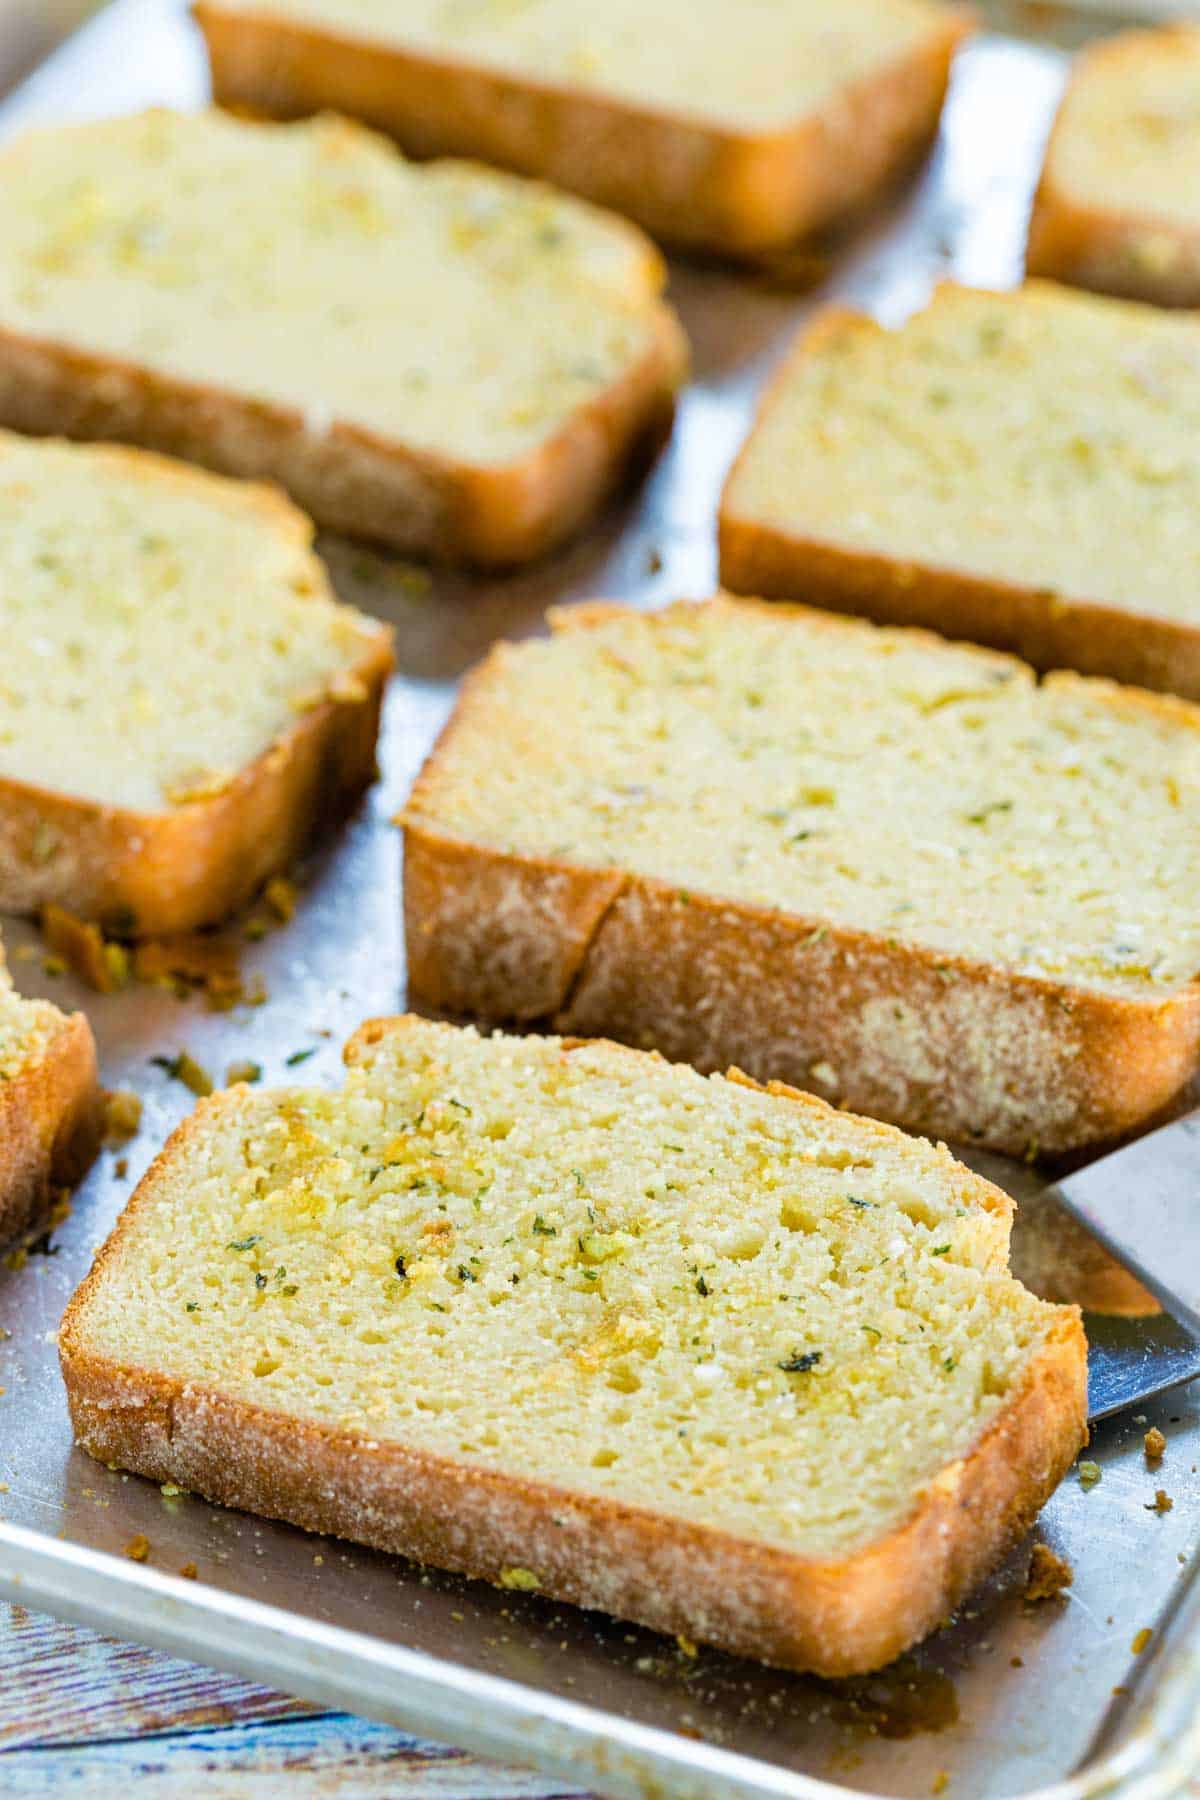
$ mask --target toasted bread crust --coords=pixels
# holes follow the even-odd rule
[[[1200,1063],[1200,982],[1145,1000],[1091,990],[762,906],[679,890],[658,878],[509,852],[456,837],[437,827],[435,800],[442,762],[460,720],[490,705],[490,657],[473,673],[416,783],[402,817],[405,842],[404,903],[410,996],[424,1006],[495,1022],[547,1023],[562,1032],[612,1037],[712,1072],[734,1063],[760,1080],[780,1079],[920,1132],[1015,1154],[1076,1148],[1118,1137],[1158,1114],[1191,1079]],[[569,609],[559,628],[585,629],[609,611],[599,606]],[[1151,705],[1170,711],[1180,703],[1150,696]]]
[[[535,1571],[543,1593],[772,1663],[836,1677],[880,1667],[939,1624],[1029,1525],[1086,1438],[1086,1347],[1078,1312],[1066,1308],[1007,1404],[966,1455],[929,1481],[909,1518],[874,1544],[840,1560],[820,1560],[636,1506],[294,1418],[164,1374],[91,1353],[86,1343],[86,1301],[110,1262],[120,1260],[136,1212],[151,1206],[181,1144],[223,1100],[217,1095],[179,1126],[144,1179],[65,1314],[58,1342],[74,1430],[81,1446],[100,1460],[203,1493],[207,1498],[489,1580],[511,1566]]]
[[[1067,667],[1085,673],[1200,702],[1200,631],[1191,625],[942,568],[923,566],[813,540],[739,518],[724,504],[719,525],[721,585],[735,593],[778,599],[803,596],[813,604],[887,624],[921,627],[1012,653],[1041,671]]]
[[[394,663],[390,628],[376,623],[357,664],[346,669],[337,690],[297,717],[296,723],[217,794],[158,812],[137,812],[0,776],[0,910],[32,915],[51,902],[130,935],[163,936],[216,922],[238,908],[270,874],[283,870],[304,850],[320,828],[342,821],[375,776],[375,752],[383,692]],[[257,511],[263,526],[308,552],[312,524],[272,488],[246,486],[237,493],[238,507]],[[208,481],[186,465],[140,451],[114,447],[96,453],[134,478],[143,475],[185,490]],[[221,503],[213,483],[203,489],[210,504]]]
[[[10,1081],[0,1084],[0,1244],[9,1241],[36,1223],[61,1188],[73,1185],[84,1175],[99,1150],[103,1129],[103,1095],[98,1085],[95,1043],[86,1017],[78,1013],[66,1017],[44,1054],[19,1071]]]
[[[753,428],[727,476],[719,513],[719,572],[722,586],[733,593],[769,599],[803,599],[810,604],[895,625],[914,626],[1014,653],[1040,671],[1066,668],[1200,701],[1200,630],[1187,623],[937,565],[895,559],[739,517],[732,494],[755,433]],[[769,384],[759,406],[755,425],[763,420],[781,397],[794,365],[850,325],[875,328],[852,309],[830,306],[800,336]]]
[[[1059,280],[1089,290],[1167,307],[1200,308],[1200,228],[1189,229],[1178,220],[1158,217],[1151,206],[1140,212],[1083,203],[1074,198],[1058,171],[1060,146],[1073,130],[1068,110],[1076,85],[1086,82],[1091,68],[1102,63],[1110,69],[1127,62],[1131,96],[1135,94],[1143,45],[1169,42],[1175,33],[1184,44],[1194,36],[1194,28],[1179,23],[1147,31],[1130,31],[1099,42],[1076,59],[1069,85],[1052,128],[1030,220],[1026,259],[1026,274]]]
[[[51,901],[130,936],[164,936],[214,923],[239,908],[271,874],[289,867],[322,826],[344,819],[373,778],[382,693],[392,666],[390,635],[381,629],[377,643],[352,672],[361,691],[325,700],[301,716],[284,737],[237,774],[222,793],[153,815],[105,805],[0,778],[0,909],[32,914]],[[56,847],[49,857],[41,849],[47,833]]]
[[[617,486],[662,444],[672,424],[675,392],[687,357],[683,335],[671,309],[661,302],[655,309],[653,339],[642,359],[568,419],[555,435],[518,462],[490,467],[463,464],[378,437],[349,423],[313,424],[293,410],[50,341],[0,329],[0,423],[30,434],[137,443],[230,475],[276,480],[322,525],[406,551],[484,566],[519,564],[544,554],[571,535]]]
[[[558,1031],[616,1038],[710,1072],[734,1062],[757,1077],[813,1087],[849,1107],[923,1133],[1017,1154],[1073,1148],[1118,1137],[1155,1115],[1187,1084],[1200,1060],[1200,986],[1147,1003],[1088,991],[806,918],[674,890],[658,880],[543,862],[448,838],[425,826],[411,808],[405,824],[405,909],[410,995],[424,1006],[496,1022],[549,1023]]]
[[[1052,167],[1053,136],[1049,156],[1036,192],[1026,253],[1026,274],[1054,279],[1091,291],[1172,308],[1200,308],[1200,230],[1189,231],[1172,222],[1158,222],[1152,217],[1081,205],[1059,186]],[[1170,246],[1168,255],[1146,256],[1148,240],[1156,246]]]
[[[780,248],[861,207],[883,190],[935,136],[954,51],[969,29],[969,14],[950,10],[911,53],[849,88],[836,107],[773,133],[739,132],[704,118],[702,96],[692,117],[422,52],[368,43],[276,16],[263,7],[198,0],[192,9],[207,42],[216,101],[290,118],[332,107],[391,133],[410,155],[467,155],[546,179],[624,213],[669,242],[737,254]]]

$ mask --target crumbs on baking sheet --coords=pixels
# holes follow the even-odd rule
[[[1060,1598],[1073,1581],[1074,1571],[1070,1562],[1040,1541],[1033,1546],[1024,1592],[1026,1602],[1035,1603]]]
[[[130,1090],[118,1089],[109,1092],[106,1097],[104,1124],[106,1145],[115,1146],[124,1144],[136,1134],[140,1127],[142,1115],[142,1101],[136,1093]]]

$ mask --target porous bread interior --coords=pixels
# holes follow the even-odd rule
[[[657,0],[650,17],[643,0],[608,0],[601,10],[589,0],[413,0],[381,6],[377,0],[273,0],[259,7],[251,0],[248,9],[372,42],[437,55],[708,120],[750,131],[784,127],[828,106],[847,85],[874,74],[930,36],[943,21],[943,9],[920,0],[771,0]]]
[[[816,1555],[850,1551],[907,1516],[924,1482],[966,1451],[1005,1404],[1062,1314],[1031,1296],[1006,1273],[1010,1202],[938,1148],[804,1098],[798,1104],[600,1043],[569,1050],[557,1039],[478,1037],[474,1031],[406,1019],[364,1049],[340,1092],[235,1090],[204,1105],[127,1217],[125,1231],[72,1324],[72,1354],[106,1357],[306,1420],[654,1508]]]
[[[1091,988],[1144,997],[1189,982],[1200,969],[1200,924],[1193,901],[1200,862],[1200,711],[1103,682],[1056,674],[1039,685],[1026,665],[996,653],[798,608],[721,600],[646,614],[615,610],[540,641],[501,648],[478,679],[412,794],[406,821],[488,848],[659,878],[679,893],[742,901]]]
[[[5,629],[0,679],[0,776],[76,797],[152,812],[216,792],[298,723],[301,714],[353,673],[378,639],[378,627],[332,598],[323,568],[310,551],[311,526],[303,516],[263,489],[221,480],[145,455],[2,435],[0,439],[0,617]]]
[[[1157,30],[1123,34],[1097,45],[1078,61],[1065,97],[1052,144],[1051,169],[1056,188],[1073,202],[1099,209],[1200,229],[1200,28],[1179,24]]]
[[[954,571],[1170,619],[1200,621],[1200,322],[1038,283],[1006,294],[942,287],[927,308],[893,331],[854,317],[832,323],[790,366],[758,423],[722,501],[728,517],[845,550]]]
[[[470,463],[499,464],[529,452],[642,357],[653,342],[662,272],[656,253],[634,229],[544,187],[461,163],[409,165],[384,139],[330,116],[294,125],[248,124],[214,111],[189,115],[159,112],[29,134],[0,158],[0,326],[298,410],[316,432],[345,421],[383,438]]]
[[[62,1013],[50,1002],[24,999],[13,989],[0,945],[0,1084],[10,1081],[43,1056],[66,1022]]]

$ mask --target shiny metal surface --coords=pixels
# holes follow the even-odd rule
[[[1072,1213],[1144,1282],[1170,1312],[1195,1331],[1200,1331],[1200,1239],[1195,1228],[1200,1206],[1200,1111],[1185,1115],[1060,1182],[1053,1191]]]
[[[1088,1320],[1088,1414],[1092,1426],[1127,1408],[1147,1405],[1200,1375],[1200,1339],[1191,1329],[1166,1313],[1155,1319],[1130,1319],[1090,1316]]]
[[[315,860],[292,923],[242,953],[244,977],[266,982],[268,1003],[221,1014],[147,986],[102,999],[44,973],[36,934],[16,921],[4,927],[18,984],[90,1011],[109,1084],[134,1087],[146,1102],[142,1132],[125,1151],[105,1155],[42,1253],[0,1275],[0,1594],[504,1757],[536,1761],[610,1794],[712,1797],[816,1795],[820,1783],[888,1795],[1014,1796],[1068,1781],[1063,1798],[1125,1787],[1148,1796],[1174,1791],[1197,1761],[1200,1601],[1188,1577],[1200,1534],[1200,1396],[1185,1390],[1148,1412],[1169,1438],[1161,1470],[1145,1466],[1141,1423],[1127,1417],[1101,1427],[1090,1451],[1102,1477],[1088,1492],[1071,1476],[1046,1510],[1040,1532],[1076,1569],[1071,1598],[1028,1607],[1021,1598],[1027,1545],[956,1621],[901,1667],[870,1681],[827,1685],[701,1654],[597,1617],[419,1571],[397,1561],[221,1510],[98,1466],[72,1448],[52,1341],[65,1301],[155,1148],[192,1101],[150,1058],[184,1048],[218,1076],[233,1058],[254,1057],[278,1080],[292,1051],[313,1049],[305,1077],[336,1081],[339,1043],[364,1016],[403,1002],[398,837],[388,823],[451,701],[454,681],[497,635],[533,631],[547,603],[605,593],[652,603],[713,586],[715,499],[761,383],[811,305],[836,294],[895,317],[918,303],[939,275],[1001,285],[1017,277],[1028,197],[1064,64],[1042,43],[990,35],[962,57],[937,154],[903,206],[860,236],[812,296],[702,266],[676,268],[673,291],[694,344],[695,372],[672,445],[641,495],[552,565],[503,582],[426,577],[341,543],[324,546],[342,592],[396,623],[401,673],[388,701],[382,781],[351,828]],[[168,0],[117,0],[0,109],[0,129],[160,101],[188,105],[204,97],[202,60],[193,30]],[[1022,21],[1077,32],[1077,16],[1041,8]],[[144,1565],[121,1555],[139,1533],[150,1542]],[[1030,1171],[1004,1166],[1014,1191],[1034,1185]],[[1171,1511],[1152,1510],[1160,1486],[1174,1499]]]

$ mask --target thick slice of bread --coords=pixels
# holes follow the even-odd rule
[[[1178,24],[1101,39],[1078,58],[1054,126],[1032,214],[1027,257],[1028,271],[1100,291],[1170,306],[1200,307],[1200,27]]]
[[[818,317],[778,376],[726,485],[720,512],[721,578],[726,587],[749,594],[792,597],[1014,650],[1040,668],[1068,666],[1200,700],[1200,321],[1034,282],[1007,294],[941,287],[928,308],[894,331],[840,309]]]
[[[128,934],[165,934],[217,920],[305,847],[319,821],[344,816],[372,777],[381,692],[391,664],[390,632],[333,599],[324,569],[311,550],[312,524],[279,495],[262,487],[226,481],[144,453],[0,435],[0,616],[5,633],[0,685],[0,908],[27,912],[53,901]]]
[[[98,1150],[103,1127],[103,1099],[98,1085],[95,1047],[90,1026],[82,1013],[66,1016],[49,1002],[25,1000],[13,990],[0,946],[0,1245],[11,1240],[37,1221],[60,1190],[82,1177]]]
[[[234,474],[276,478],[323,524],[413,550],[484,562],[518,561],[541,552],[573,530],[667,424],[684,360],[680,327],[659,296],[665,274],[655,249],[632,227],[536,185],[454,163],[419,170],[362,128],[329,118],[291,127],[247,124],[221,114],[151,114],[29,134],[0,155],[0,421],[24,430],[140,442]]]
[[[1181,703],[1063,674],[1037,685],[1028,667],[997,654],[797,608],[722,600],[649,614],[587,606],[558,615],[552,640],[499,646],[472,677],[405,810],[409,991],[431,1006],[497,1019],[552,1019],[565,1031],[618,1037],[711,1070],[734,1062],[760,1079],[779,1077],[924,1131],[1016,1151],[1077,1146],[1135,1127],[1179,1090],[1200,1061],[1200,923],[1193,900],[1200,875],[1200,711]]]
[[[1077,1312],[1036,1301],[1007,1272],[1011,1201],[939,1150],[791,1091],[701,1075],[610,1044],[493,1037],[408,1017],[366,1025],[348,1045],[349,1074],[341,1092],[233,1090],[203,1104],[166,1145],[69,1308],[58,1339],[76,1434],[98,1459],[234,1504],[779,1663],[838,1674],[879,1666],[942,1621],[1048,1496],[1084,1439],[1085,1346]]]
[[[934,137],[955,47],[967,28],[966,12],[921,0],[663,0],[648,9],[642,0],[536,0],[517,6],[498,0],[199,0],[194,10],[207,39],[217,99],[289,116],[332,106],[384,128],[416,155],[466,154],[549,179],[628,214],[671,242],[742,252],[777,248],[842,217],[878,193]]]

